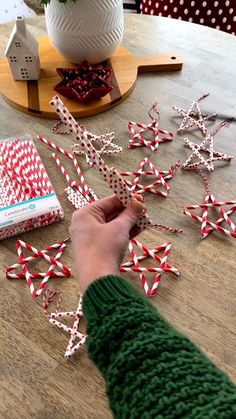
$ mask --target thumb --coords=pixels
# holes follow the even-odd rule
[[[138,220],[143,213],[146,213],[146,208],[140,201],[135,198],[132,198],[131,202],[129,204],[118,216],[114,221],[119,224],[120,228],[127,229],[127,231],[130,231],[132,227],[136,224]]]

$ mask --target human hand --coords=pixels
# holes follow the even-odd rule
[[[141,231],[136,224],[141,214],[146,212],[146,208],[140,201],[142,197],[136,194],[128,206],[125,209],[115,195],[97,201],[74,212],[72,216],[72,221],[70,229],[75,264],[82,293],[84,293],[89,284],[99,277],[110,274],[118,275],[119,271],[119,266],[123,259],[129,240]]]

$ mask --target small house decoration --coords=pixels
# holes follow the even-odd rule
[[[31,33],[27,30],[24,18],[25,17],[19,16],[16,19],[16,23],[11,34],[6,50],[5,54],[7,58],[11,71],[14,80],[21,80],[25,81],[30,80],[38,80],[40,73],[40,64],[38,52],[38,42]]]

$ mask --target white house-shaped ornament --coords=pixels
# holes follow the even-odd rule
[[[16,18],[16,23],[14,27],[9,40],[7,46],[5,54],[7,58],[11,71],[14,80],[20,80],[24,81],[31,80],[38,80],[40,75],[40,64],[38,50],[38,42],[31,33],[27,30],[25,22],[24,17],[20,16]]]

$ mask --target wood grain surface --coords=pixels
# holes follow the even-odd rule
[[[160,168],[165,170],[178,159],[185,160],[190,152],[183,144],[185,135],[177,135],[176,131],[181,120],[172,110],[173,104],[187,109],[192,100],[207,92],[212,94],[200,104],[203,109],[231,116],[236,115],[236,37],[219,31],[181,21],[149,16],[127,15],[126,28],[123,44],[133,55],[142,57],[166,53],[173,50],[183,58],[184,65],[181,72],[149,73],[140,75],[137,80],[136,87],[128,99],[109,111],[82,121],[88,129],[99,134],[115,130],[116,142],[125,148],[120,157],[106,157],[107,164],[123,170],[135,169],[141,158],[147,156]],[[0,417],[7,418],[64,419],[111,418],[101,376],[89,360],[85,348],[68,362],[63,356],[68,340],[64,333],[52,328],[42,313],[40,297],[33,301],[25,281],[5,280],[4,268],[16,261],[15,238],[0,242],[1,290]],[[203,241],[200,237],[199,224],[182,214],[184,205],[203,202],[204,191],[201,181],[195,173],[179,171],[169,183],[171,191],[168,199],[146,194],[146,203],[152,220],[184,229],[183,234],[178,236],[152,230],[142,234],[140,240],[151,247],[172,240],[172,246],[169,262],[181,270],[181,278],[177,279],[169,274],[162,277],[158,293],[151,301],[172,324],[191,338],[220,367],[236,382],[235,324],[236,312],[235,298],[236,294],[235,269],[236,241],[215,232]],[[0,99],[0,137],[4,138],[27,132],[32,135],[65,211],[65,221],[21,236],[25,240],[39,248],[66,237],[73,209],[64,194],[65,183],[50,156],[50,150],[36,140],[36,134],[42,134],[69,150],[73,139],[49,133],[52,121],[20,113]],[[160,127],[175,132],[175,140],[161,145],[157,155],[146,149],[127,150],[129,135],[126,124],[130,120],[145,122],[149,120],[147,112],[155,99],[159,104],[161,115]],[[215,163],[216,170],[209,175],[212,191],[219,200],[236,199],[236,157],[229,163]],[[72,278],[51,280],[50,286],[63,292],[62,308],[73,310],[77,304],[79,291],[75,274]],[[215,140],[215,149],[236,155],[236,124],[232,123],[229,127],[220,131]],[[89,183],[100,197],[107,195],[108,190],[94,169],[88,169],[84,160],[80,157],[79,161]],[[29,20],[29,28],[37,37],[45,34],[44,16]],[[0,26],[0,55],[4,50],[13,23]],[[72,252],[70,245],[62,260],[73,268]],[[126,275],[129,281],[142,292],[140,284],[135,275]],[[199,133],[195,131],[188,134],[188,138],[197,140]],[[69,162],[62,158],[64,164],[69,168]]]
[[[46,118],[57,119],[58,117],[51,107],[49,102],[53,95],[57,94],[53,87],[63,79],[56,72],[56,68],[72,68],[73,64],[64,59],[53,47],[47,36],[39,37],[39,53],[41,65],[41,70],[40,79],[35,81],[15,81],[12,77],[8,62],[6,58],[2,58],[0,62],[0,92],[2,96],[7,102],[18,110],[31,114],[37,114],[42,117]],[[69,108],[74,117],[84,117],[94,115],[105,111],[117,105],[127,98],[134,88],[136,79],[139,72],[168,71],[172,71],[181,70],[182,66],[181,58],[174,53],[164,54],[156,56],[136,58],[125,48],[121,46],[114,53],[111,58],[103,62],[104,66],[113,69],[108,81],[113,88],[111,92],[102,98],[91,102],[89,105],[80,103],[70,99],[64,98],[65,105]]]

